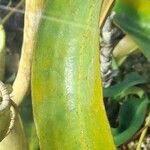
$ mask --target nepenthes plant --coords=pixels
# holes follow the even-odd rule
[[[13,150],[17,150],[36,149],[27,145],[21,126],[19,132],[23,140],[19,144],[15,144],[11,141],[14,134],[18,131],[16,125],[13,129],[13,124],[21,124],[18,113],[16,115],[18,121],[14,122],[14,113],[9,109],[13,107],[18,112],[16,108],[20,106],[29,88],[31,89],[32,99],[33,116],[39,143],[40,150],[59,150],[63,149],[68,150],[112,150],[128,141],[139,129],[143,123],[146,115],[148,104],[148,98],[141,88],[136,88],[140,93],[140,99],[131,97],[125,102],[118,102],[123,104],[120,109],[120,118],[118,127],[111,128],[107,116],[103,100],[104,96],[114,99],[123,99],[127,94],[124,97],[124,92],[129,93],[129,88],[133,90],[136,84],[142,84],[146,82],[145,80],[136,74],[129,74],[120,85],[115,85],[109,86],[112,84],[113,67],[111,62],[112,54],[118,65],[122,63],[130,52],[136,50],[138,46],[149,60],[149,26],[150,20],[148,15],[149,11],[150,1],[148,0],[118,0],[115,1],[111,0],[58,0],[25,0],[24,37],[20,62],[18,72],[15,80],[13,84],[13,90],[10,97],[14,103],[10,102],[6,110],[7,118],[7,127],[3,126],[3,131],[1,135],[2,142],[0,144],[0,148],[7,150],[11,146]],[[126,118],[126,109],[132,115],[127,125],[122,118]],[[128,45],[124,48],[120,43],[124,42]],[[9,128],[13,130],[6,136]],[[139,120],[137,116],[141,116]]]

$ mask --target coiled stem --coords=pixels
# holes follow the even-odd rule
[[[6,87],[4,83],[0,81],[0,91],[2,96],[2,100],[0,104],[0,112],[2,112],[6,110],[10,110],[11,114],[9,115],[11,115],[10,124],[8,128],[8,130],[5,136],[7,136],[9,134],[13,127],[15,122],[16,113],[14,105],[11,103],[10,97]]]
[[[2,100],[0,106],[0,112],[4,111],[5,110],[9,107],[10,107],[10,97],[6,87],[3,83],[3,82],[0,81],[0,91],[2,95]]]
[[[114,48],[119,41],[123,34],[122,31],[115,26],[114,27],[113,21],[112,21],[115,14],[114,12],[109,16],[108,16],[104,25],[102,29],[101,36],[101,46],[100,44],[101,49],[100,53],[101,69],[101,75],[103,86],[104,87],[109,87],[112,81],[112,70],[111,66],[112,62],[112,52]]]

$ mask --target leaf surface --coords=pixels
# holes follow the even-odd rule
[[[102,90],[100,78],[99,63],[99,13],[101,4],[101,0],[78,0],[74,1],[70,0],[48,0],[45,6],[43,16],[47,16],[42,18],[39,29],[33,61],[32,74],[32,95],[34,116],[41,149],[46,150],[50,149],[55,150],[63,149],[68,150],[81,149],[85,150],[87,149],[98,150],[102,149],[111,150],[115,149],[109,125],[104,108]]]

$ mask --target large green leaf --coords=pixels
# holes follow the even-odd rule
[[[88,149],[97,150],[103,149],[104,150],[114,150],[115,147],[106,115],[103,102],[102,89],[100,82],[99,57],[99,13],[102,0],[47,0],[45,6],[43,17],[40,25],[33,59],[32,72],[32,97],[34,118],[39,139],[40,147],[43,150],[84,150]]]
[[[115,142],[118,146],[124,143],[130,139],[137,131],[141,126],[145,118],[146,113],[147,111],[147,107],[149,103],[148,98],[145,96],[144,98],[140,99],[133,97],[129,98],[128,100],[124,102],[120,109],[119,116],[119,127],[117,128],[112,128],[112,130],[114,137]]]
[[[148,0],[116,0],[116,4],[115,5],[114,10],[116,13],[114,20],[119,26],[133,38],[138,45],[143,51],[146,57],[150,60],[150,21],[150,1]]]

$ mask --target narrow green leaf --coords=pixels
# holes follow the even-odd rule
[[[113,132],[115,142],[118,146],[124,143],[130,139],[138,130],[140,128],[144,121],[147,110],[147,107],[149,103],[148,99],[146,96],[142,99],[140,99],[133,97],[129,98],[128,100],[124,102],[120,109],[119,116],[119,124],[118,128],[112,128],[112,134]]]
[[[134,87],[130,87],[126,90],[122,92],[119,96],[121,98],[125,97],[129,95],[135,95],[139,97],[140,98],[142,98],[143,97],[145,92],[144,91],[143,89],[136,86],[132,86]]]
[[[117,97],[123,92],[129,88],[135,85],[145,83],[146,81],[143,77],[139,75],[135,72],[133,72],[131,73],[126,75],[123,81],[117,84],[111,86],[105,89],[104,90],[104,96],[107,97]]]

